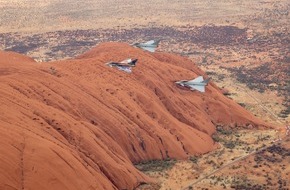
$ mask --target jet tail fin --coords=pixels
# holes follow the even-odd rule
[[[162,39],[158,39],[153,41],[155,42],[151,45],[155,45],[158,46],[161,40]]]
[[[137,59],[132,60],[130,63],[127,63],[132,66],[136,66],[137,61],[139,60]]]

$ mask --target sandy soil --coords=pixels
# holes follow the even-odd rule
[[[27,0],[0,0],[0,30],[2,33],[7,32],[43,32],[61,30],[109,28],[130,28],[144,26],[158,26],[162,25],[166,26],[195,25],[201,25],[211,23],[219,25],[232,24],[243,26],[246,22],[240,22],[242,18],[247,20],[253,15],[263,14],[264,9],[269,9],[268,14],[273,14],[273,7],[278,10],[274,14],[286,14],[288,10],[289,2],[286,0],[264,2],[245,0],[240,1],[236,0],[215,2],[213,1],[197,1],[193,2],[189,0],[182,1],[174,0],[169,2],[164,0],[135,1],[129,0],[105,0],[95,1],[91,0],[87,1],[80,0],[68,1],[60,0],[62,1],[50,0],[45,2],[41,1]],[[252,22],[262,25],[266,24],[270,26],[279,23],[271,23],[270,20],[256,20],[253,18]]]

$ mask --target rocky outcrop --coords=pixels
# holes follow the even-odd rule
[[[0,52],[0,165],[0,189],[109,189],[132,189],[141,183],[153,180],[136,169],[133,164],[146,160],[171,158],[184,159],[193,154],[202,154],[213,150],[216,146],[211,136],[215,131],[215,125],[263,127],[267,126],[230,99],[226,98],[212,82],[206,87],[206,93],[186,90],[175,85],[174,80],[188,79],[205,74],[188,59],[178,56],[165,53],[149,53],[122,43],[105,43],[74,59],[45,63],[36,63],[30,58],[10,52]],[[129,57],[140,59],[131,74],[108,67],[104,64],[111,60],[120,61]]]

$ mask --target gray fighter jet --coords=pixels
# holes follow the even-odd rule
[[[132,45],[139,48],[141,48],[150,52],[155,52],[155,50],[158,46],[158,45],[161,40],[151,40],[146,42],[140,43],[136,43]]]
[[[209,78],[205,80],[204,80],[202,76],[198,76],[198,77],[194,79],[187,81],[189,80],[183,80],[175,82],[177,84],[184,87],[189,87],[191,91],[192,90],[198,90],[200,92],[205,92],[205,87],[208,83],[210,79]]]
[[[133,60],[129,58],[130,59],[123,60],[125,61],[117,62],[110,62],[106,63],[107,66],[112,67],[116,67],[116,68],[125,72],[130,73],[132,72],[132,67],[135,67],[138,60],[139,59],[135,59]]]

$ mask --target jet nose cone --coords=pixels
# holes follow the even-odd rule
[[[182,86],[184,86],[184,83],[181,81],[176,81],[175,84]]]

